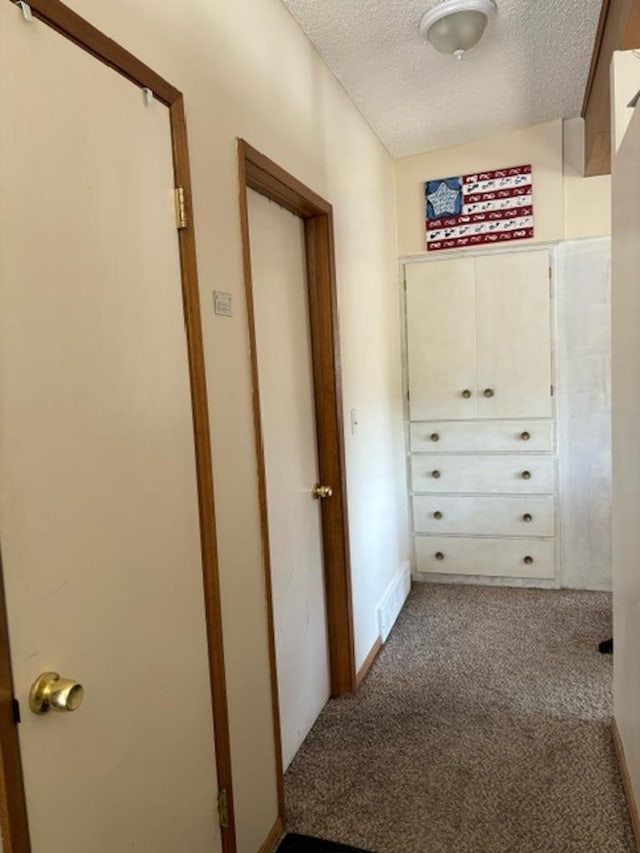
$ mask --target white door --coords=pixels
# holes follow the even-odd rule
[[[476,384],[475,289],[473,259],[461,259],[426,263],[413,263],[406,266],[406,294],[410,408],[412,420],[453,419],[476,418],[478,411]]]
[[[0,2],[0,116],[3,128],[0,167],[0,532],[15,686],[23,715],[19,730],[33,853],[113,853],[130,850],[170,853],[220,850],[215,804],[217,790],[202,581],[191,408],[178,250],[172,201],[173,173],[168,109],[157,102],[145,108],[141,90],[39,21],[26,24],[15,5]],[[79,680],[85,691],[84,703],[74,713],[31,714],[28,699],[31,682],[46,670]]]
[[[533,251],[479,257],[475,259],[478,393],[479,416],[483,418],[550,417],[552,413],[551,396],[551,346],[549,280],[549,258],[547,252]]]
[[[276,654],[282,740],[283,764],[286,769],[328,699],[330,692],[322,539],[319,501],[312,498],[312,489],[317,482],[318,470],[313,386],[307,298],[305,245],[302,220],[253,191],[248,192],[251,257],[261,414],[264,448]]]

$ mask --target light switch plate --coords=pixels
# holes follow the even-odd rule
[[[216,315],[227,317],[232,317],[232,298],[231,293],[214,290],[213,292],[214,300],[214,311]]]

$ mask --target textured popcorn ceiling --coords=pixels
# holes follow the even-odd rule
[[[478,46],[462,62],[438,53],[419,36],[418,25],[423,12],[437,4],[434,0],[282,0],[392,154],[399,157],[460,143],[503,129],[513,129],[580,113],[602,0],[497,0],[498,12]]]

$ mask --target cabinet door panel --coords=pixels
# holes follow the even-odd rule
[[[410,264],[406,265],[408,360],[411,420],[475,418],[478,413],[476,386],[475,291],[473,259],[460,259],[437,262]],[[471,392],[469,397],[462,396],[465,390]]]
[[[552,413],[550,389],[551,381],[549,282],[549,258],[546,252],[537,251],[480,257],[475,259],[478,402],[478,414],[480,418],[549,417]]]

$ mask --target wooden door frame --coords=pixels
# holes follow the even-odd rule
[[[239,198],[243,254],[243,264],[251,354],[254,428],[256,446],[263,555],[267,603],[272,697],[281,820],[284,819],[284,792],[276,660],[264,445],[260,406],[260,391],[251,262],[247,190],[252,189],[303,219],[306,252],[307,282],[319,474],[320,483],[332,485],[333,496],[321,502],[321,509],[331,694],[337,696],[352,692],[356,687],[356,679],[351,589],[344,440],[332,205],[326,201],[245,141],[240,138],[237,143],[239,167]]]
[[[197,482],[201,552],[208,646],[208,654],[217,774],[219,790],[227,792],[228,826],[220,827],[223,853],[235,853],[236,845],[232,788],[229,725],[224,658],[208,406],[201,322],[187,131],[182,93],[127,51],[102,33],[58,0],[28,0],[34,16],[141,88],[149,88],[156,98],[169,108],[175,185],[184,188],[187,225],[178,231],[184,317],[187,341]],[[5,853],[30,853],[30,844],[17,727],[14,721],[12,703],[14,697],[10,662],[6,607],[0,574],[0,815],[6,828]]]

